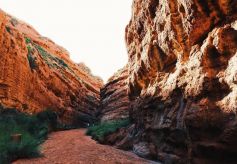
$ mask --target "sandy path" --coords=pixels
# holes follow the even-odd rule
[[[97,143],[89,137],[85,135],[85,129],[80,129],[82,130],[77,130],[63,131],[52,133],[47,141],[43,144],[42,149],[43,157],[34,159],[25,159],[14,162],[14,164],[108,164],[117,164],[122,163],[126,164],[128,163],[135,164],[152,163],[138,157],[132,153],[119,150],[109,146],[101,145]]]

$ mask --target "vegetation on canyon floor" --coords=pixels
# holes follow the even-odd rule
[[[121,120],[111,121],[103,122],[99,124],[89,127],[87,131],[87,135],[91,135],[94,139],[99,140],[103,140],[105,136],[106,136],[116,131],[120,128],[128,126],[130,124],[130,120],[128,119],[123,119]]]
[[[35,115],[30,115],[18,112],[16,109],[11,109],[0,106],[0,163],[3,164],[8,163],[19,158],[28,158],[40,156],[40,146],[45,140],[50,130],[55,127],[57,120],[57,116],[54,112],[50,110],[46,110]],[[18,136],[19,140],[13,139]]]

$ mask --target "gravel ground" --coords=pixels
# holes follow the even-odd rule
[[[32,159],[24,159],[14,162],[14,164],[108,164],[148,164],[155,163],[141,158],[130,152],[119,150],[110,146],[98,144],[88,136],[85,135],[85,129],[80,129],[78,130],[62,131],[53,133],[50,135],[48,140],[42,145],[42,149],[43,157]]]

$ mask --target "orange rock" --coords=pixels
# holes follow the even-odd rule
[[[56,111],[59,115],[61,120],[65,123],[79,123],[78,118],[94,117],[97,112],[97,107],[99,104],[99,90],[103,84],[102,80],[97,77],[94,77],[91,73],[86,71],[76,64],[70,59],[69,54],[66,50],[49,39],[45,37],[43,37],[29,25],[9,15],[2,11],[0,11],[0,90],[0,103],[9,107],[14,107],[23,112],[32,113],[36,113],[45,109],[50,108]]]
[[[146,149],[144,156],[148,156],[166,163],[236,163],[237,159],[235,156],[237,152],[236,126],[237,92],[236,78],[237,72],[237,1],[226,0],[210,1],[206,0],[202,1],[192,0],[168,0],[164,1],[152,0],[133,0],[132,17],[126,29],[126,42],[129,55],[128,68],[128,87],[128,94],[131,106],[130,117],[133,123],[125,135],[121,131],[117,131],[119,137],[108,137],[111,143],[115,142],[110,140],[114,138],[119,138],[120,147],[128,145],[134,145],[133,149],[141,154]],[[124,135],[122,139],[120,133]],[[109,136],[117,136],[113,134]]]
[[[124,67],[124,68],[120,70],[116,73],[108,80],[107,84],[103,87],[102,88],[100,93],[101,97],[100,111],[101,121],[105,121],[114,120],[124,119],[128,118],[129,114],[129,99],[127,91],[128,91],[128,87],[127,83],[128,73],[127,66]]]

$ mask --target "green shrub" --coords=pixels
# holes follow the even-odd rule
[[[39,147],[41,143],[43,143],[47,137],[49,130],[49,124],[57,124],[55,118],[57,118],[56,114],[49,110],[44,111],[35,115],[29,115],[21,113],[14,109],[7,109],[0,106],[0,164],[9,163],[13,160],[20,158],[27,158],[36,157],[40,155]],[[17,143],[11,140],[11,136],[15,134],[21,134],[21,142]]]
[[[29,45],[27,45],[28,54],[29,53],[33,52],[32,51],[32,47]]]
[[[8,163],[13,160],[20,158],[28,158],[37,157],[40,155],[39,146],[40,142],[33,136],[28,132],[27,131],[22,129],[23,130],[12,130],[9,132],[2,133],[0,139],[0,157],[3,157],[0,159],[0,163]],[[18,133],[22,135],[21,142],[19,143],[17,143],[11,140],[10,136],[13,134],[15,134]],[[2,129],[0,129],[0,130],[4,130]]]
[[[27,37],[25,37],[25,41],[27,45],[28,44],[31,43],[31,39]]]
[[[31,41],[31,39],[27,37],[25,37],[25,41],[27,45],[28,44],[32,43],[32,44],[37,50],[41,56],[45,61],[47,65],[51,68],[59,68],[59,66],[66,68],[70,68],[68,66],[63,59],[61,59],[53,55],[52,55],[49,53],[43,48],[39,45]],[[34,59],[31,55],[32,49],[30,45],[27,46],[28,52],[28,59],[30,63],[31,66],[35,67],[35,57]]]
[[[91,135],[94,139],[99,140],[103,140],[105,136],[106,136],[116,131],[120,128],[128,126],[130,122],[129,119],[124,119],[122,120],[112,121],[100,123],[100,124],[89,127],[86,134],[89,135]]]
[[[49,126],[47,127],[53,128],[50,130],[56,130],[57,128],[58,123],[58,119],[57,114],[53,111],[49,109],[47,109],[37,114],[36,116],[40,121],[47,122],[45,123]]]
[[[37,49],[39,53],[46,62],[46,63],[50,68],[59,67],[57,66],[58,65],[60,66],[63,67],[68,68],[68,66],[65,62],[65,61],[53,55],[52,55],[49,53],[43,48],[37,44],[33,43],[35,44],[33,44],[36,49]],[[52,62],[55,62],[56,63],[57,65],[54,65]]]

